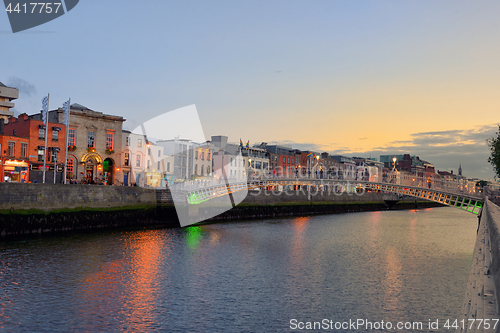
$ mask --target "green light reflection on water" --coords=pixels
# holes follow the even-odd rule
[[[202,232],[201,227],[197,226],[191,226],[184,229],[186,233],[186,241],[189,248],[193,250],[196,250],[202,237]]]

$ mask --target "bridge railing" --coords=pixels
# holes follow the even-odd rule
[[[436,191],[479,199],[484,195],[476,188],[475,182],[464,179],[457,179],[451,180],[439,179],[432,177],[420,177],[405,173],[400,173],[396,171],[383,175],[380,180],[376,177],[356,177],[351,175],[335,174],[324,175],[319,174],[307,175],[296,174],[291,177],[280,177],[275,175],[265,176],[235,177],[190,180],[175,185],[175,191],[178,193],[186,193],[187,197],[198,199],[200,192],[204,192],[204,198],[208,193],[212,196],[218,196],[243,189],[262,188],[266,188],[279,191],[282,189],[303,189],[303,186],[326,186],[328,191],[355,192],[359,190],[358,187],[365,187],[367,183],[372,184],[383,184],[400,186],[406,186],[426,190]],[[289,187],[297,185],[299,187]]]

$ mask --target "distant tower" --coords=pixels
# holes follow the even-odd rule
[[[461,162],[458,170],[458,175],[461,176],[462,176],[462,171]]]

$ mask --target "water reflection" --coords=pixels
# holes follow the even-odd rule
[[[454,318],[459,313],[475,238],[476,218],[471,214],[452,209],[363,213],[216,224],[177,229],[106,233],[0,244],[0,331],[98,332],[108,331],[244,332],[289,332],[289,319],[295,317],[306,320],[365,318],[373,320],[426,320],[430,318]]]
[[[199,226],[191,226],[184,229],[184,230],[186,234],[186,242],[189,248],[193,250],[196,250],[200,241],[203,236],[202,235],[201,227]]]
[[[401,317],[401,301],[402,281],[401,270],[402,266],[397,256],[395,247],[391,247],[386,250],[386,263],[385,272],[386,272],[382,287],[384,291],[384,307],[390,315],[390,320],[399,320]]]
[[[83,323],[92,330],[100,330],[117,326],[121,327],[128,331],[145,331],[155,323],[157,314],[155,310],[158,299],[159,279],[165,279],[169,272],[164,270],[160,273],[159,267],[162,262],[167,259],[169,253],[163,253],[162,248],[166,242],[165,238],[161,238],[156,230],[131,233],[121,240],[121,246],[126,252],[123,258],[100,264],[100,270],[84,275],[81,280],[81,286],[78,295],[83,306],[79,307],[79,314]],[[112,323],[108,322],[110,318],[115,318]]]

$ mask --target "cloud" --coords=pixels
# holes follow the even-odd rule
[[[286,140],[278,143],[276,144],[288,145],[286,146],[291,146],[296,149],[299,149],[305,151],[310,150],[308,151],[322,152],[330,150],[333,146],[337,145],[339,145],[334,143],[330,144],[326,144],[304,143],[300,143],[290,140]]]
[[[460,164],[462,165],[464,175],[471,178],[491,179],[494,175],[493,170],[487,159],[490,153],[489,148],[486,143],[486,139],[495,136],[498,129],[498,125],[487,125],[472,129],[415,133],[411,134],[411,140],[405,141],[394,141],[384,146],[378,147],[368,151],[359,150],[355,150],[344,147],[331,151],[331,154],[341,154],[351,156],[379,157],[380,155],[405,154],[415,155],[434,164],[436,170],[452,170],[456,173]]]
[[[31,83],[27,81],[17,77],[10,77],[7,85],[11,87],[13,87],[19,89],[20,93],[29,96],[36,94],[36,87]]]

